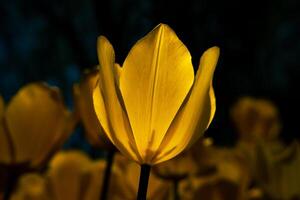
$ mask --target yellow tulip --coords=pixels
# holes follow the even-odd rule
[[[204,52],[200,60],[199,68],[195,77],[189,51],[170,27],[164,24],[160,24],[148,34],[134,45],[124,62],[122,67],[115,63],[115,54],[112,46],[104,36],[98,37],[99,78],[97,86],[94,90],[93,97],[96,114],[101,125],[110,140],[123,154],[141,164],[153,165],[173,158],[198,139],[208,127],[215,113],[215,99],[212,84],[213,75],[219,54],[219,47],[213,47]]]
[[[254,133],[257,137],[261,137],[265,140],[272,140],[277,139],[279,134],[281,130],[281,123],[279,117],[279,112],[277,108],[270,100],[264,99],[257,99],[256,102],[256,108],[259,115],[257,119],[257,122],[254,129]]]
[[[281,128],[281,124],[279,118],[279,113],[277,107],[270,101],[265,99],[249,97],[248,96],[239,98],[231,109],[231,117],[233,121],[239,135],[240,135],[240,139],[248,143],[255,143],[257,139],[262,140],[269,140],[276,139],[280,132]]]
[[[87,157],[87,155],[79,151],[68,151],[57,153],[50,162],[47,172],[43,174],[32,173],[23,175],[19,180],[17,187],[10,200],[76,200],[98,200],[100,196],[103,174],[104,169],[106,164],[104,160],[94,162]]]
[[[85,134],[88,140],[92,145],[96,147],[102,148],[115,149],[111,143],[107,137],[103,132],[103,130],[100,125],[94,110],[93,101],[93,90],[96,86],[97,81],[99,76],[98,70],[93,70],[86,73],[80,82],[80,83],[74,85],[73,90],[75,105],[76,109],[83,124],[85,130]]]
[[[0,163],[7,165],[25,164],[32,168],[38,167],[41,164],[46,161],[53,152],[60,147],[70,134],[74,127],[76,122],[75,118],[71,114],[64,105],[60,94],[57,88],[52,88],[42,83],[33,83],[27,85],[20,89],[18,93],[12,98],[8,105],[4,108],[2,99],[0,105],[0,115],[1,119],[0,124]]]

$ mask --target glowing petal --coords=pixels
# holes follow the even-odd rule
[[[37,157],[42,152],[47,152],[50,141],[51,141],[58,136],[56,135],[61,133],[57,130],[63,125],[64,115],[63,116],[64,108],[58,91],[50,88],[43,84],[29,84],[21,89],[13,98],[8,105],[5,115],[5,119],[13,142],[16,155],[16,162],[25,162]]]
[[[211,86],[213,75],[217,62],[219,55],[219,48],[214,47],[207,50],[202,56],[200,60],[199,68],[197,73],[195,82],[191,91],[189,98],[176,117],[171,126],[158,151],[157,152],[156,156],[152,162],[157,163],[170,159],[178,154],[184,150],[189,144],[194,142],[206,129],[211,121],[215,111],[215,100],[213,90]]]
[[[123,65],[122,71],[122,75],[120,79],[120,87],[129,119],[137,145],[139,151],[145,161],[149,160],[159,146],[176,114],[189,91],[192,85],[194,77],[193,67],[191,61],[191,57],[189,52],[170,27],[161,23],[160,25],[142,39],[136,43],[129,53]]]
[[[97,87],[94,90],[93,96],[94,102],[94,107],[98,118],[105,132],[109,138],[121,152],[125,154],[133,159],[138,162],[141,162],[141,160],[137,154],[138,153],[136,149],[132,133],[126,114],[123,109],[119,99],[118,90],[116,82],[117,76],[115,65],[115,59],[114,52],[113,48],[109,42],[105,37],[101,36],[98,39],[98,56],[100,65],[99,74],[99,79]]]

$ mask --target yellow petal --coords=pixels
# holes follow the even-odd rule
[[[32,159],[31,163],[31,167],[34,168],[46,164],[53,155],[54,154],[61,148],[64,143],[69,137],[74,130],[78,122],[78,118],[75,114],[75,113],[69,111],[65,108],[62,110],[64,111],[62,114],[63,118],[57,125],[57,130],[56,134],[54,134],[53,138],[50,139],[46,145],[42,147],[43,149],[38,151],[39,153]]]
[[[214,47],[207,50],[202,56],[200,60],[199,68],[197,72],[196,79],[192,89],[189,97],[186,103],[182,108],[174,120],[155,157],[152,163],[158,163],[170,159],[178,154],[184,150],[189,144],[194,142],[206,129],[211,121],[215,111],[215,102],[213,90],[211,86],[213,75],[217,62],[219,55],[219,48]]]
[[[76,108],[78,111],[85,130],[86,135],[89,142],[94,146],[105,148],[111,146],[111,144],[107,137],[103,131],[100,125],[95,112],[93,102],[93,91],[96,86],[99,76],[98,70],[94,70],[85,75],[84,79],[78,84],[74,85],[73,90],[74,99]]]
[[[98,56],[100,65],[99,74],[99,79],[97,87],[94,90],[93,96],[95,112],[101,125],[108,137],[117,148],[123,153],[138,162],[141,162],[141,160],[136,149],[131,129],[125,111],[124,111],[119,98],[120,98],[119,92],[116,83],[117,75],[115,65],[115,59],[114,52],[113,48],[109,42],[105,37],[101,36],[98,39]]]
[[[63,125],[64,115],[64,107],[58,91],[40,83],[32,83],[25,86],[13,97],[8,106],[5,114],[5,118],[14,146],[14,150],[16,154],[16,162],[27,162],[37,157],[42,153],[48,152],[50,147],[49,143],[60,134],[61,126]]]
[[[105,168],[106,168],[106,164],[105,160],[100,160],[98,161],[93,163],[85,169],[84,170],[84,176],[83,180],[85,180],[83,186],[83,181],[81,185],[83,188],[83,200],[98,200],[100,197]],[[113,172],[113,170],[111,176],[112,179]]]
[[[123,65],[122,74],[120,81],[120,87],[129,119],[137,145],[139,151],[144,159],[147,160],[153,155],[153,151],[156,151],[176,114],[187,95],[192,85],[194,77],[193,67],[191,61],[191,57],[189,52],[182,42],[178,38],[172,29],[168,25],[161,24],[135,44],[129,53]]]
[[[70,151],[68,152],[61,152],[54,157],[50,164],[50,168],[48,174],[49,178],[49,182],[54,194],[54,199],[59,200],[74,199],[79,199],[81,193],[80,189],[82,188],[80,186],[83,170],[91,164],[91,160],[84,154],[78,151]]]

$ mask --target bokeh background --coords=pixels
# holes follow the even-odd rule
[[[217,100],[217,110],[215,118],[206,136],[212,136],[218,145],[234,145],[237,136],[229,119],[229,108],[239,96],[247,95],[271,99],[279,107],[281,118],[283,123],[282,138],[287,142],[299,137],[299,104],[300,66],[299,62],[300,52],[300,16],[299,12],[300,4],[299,0],[254,0],[250,1],[184,0],[108,0],[104,1],[96,0],[59,1],[17,0],[0,0],[0,94],[8,101],[17,91],[24,84],[35,81],[45,81],[52,85],[60,87],[63,92],[66,103],[72,109],[73,104],[72,95],[72,85],[80,80],[81,73],[88,68],[92,68],[97,65],[96,44],[97,36],[104,35],[109,38],[115,49],[118,63],[122,63],[131,47],[136,41],[161,22],[170,25],[191,52],[194,66],[197,70],[199,59],[204,50],[215,45],[221,47],[221,56],[215,73],[214,84]],[[71,147],[88,148],[88,144],[82,143],[83,136],[79,128],[66,145],[66,149]]]

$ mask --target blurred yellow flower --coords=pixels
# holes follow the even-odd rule
[[[67,110],[63,103],[60,93],[57,88],[52,88],[42,83],[33,83],[27,85],[20,89],[18,93],[14,96],[6,107],[2,106],[5,104],[0,99],[0,115],[1,119],[0,124],[0,163],[6,165],[26,164],[27,167],[33,168],[37,167],[48,159],[51,154],[60,147],[70,134],[74,127],[77,119]]]
[[[196,172],[198,168],[197,164],[192,156],[191,152],[187,151],[182,153],[174,158],[171,159],[165,162],[159,164],[153,167],[153,172],[158,176],[163,179],[170,180],[179,181],[185,178],[187,178],[189,174],[196,173]]]
[[[269,140],[276,139],[280,132],[281,128],[281,124],[279,118],[279,113],[277,108],[271,101],[264,99],[260,98],[256,98],[245,96],[238,99],[236,103],[232,106],[231,111],[231,118],[236,128],[241,140],[250,143],[256,142],[257,139],[265,140]]]
[[[97,81],[99,76],[98,70],[94,70],[85,73],[80,83],[74,85],[73,90],[73,94],[77,113],[82,122],[85,129],[86,136],[89,142],[94,146],[100,148],[105,148],[114,149],[114,147],[110,141],[104,133],[99,123],[94,109],[93,102],[93,90],[96,86]]]
[[[103,160],[95,162],[91,161],[85,154],[79,151],[69,151],[65,152],[60,152],[54,156],[49,165],[49,168],[45,175],[37,174],[34,173],[25,175],[20,178],[17,188],[14,194],[12,195],[11,200],[64,200],[68,199],[73,200],[77,199],[84,200],[98,200],[100,196],[103,172],[106,163]]]
[[[209,49],[202,55],[195,79],[190,53],[171,28],[162,23],[134,45],[124,62],[122,67],[115,63],[115,54],[112,46],[106,38],[102,36],[98,37],[99,79],[93,95],[95,111],[100,123],[108,137],[112,142],[123,154],[141,164],[153,165],[171,159],[180,153],[188,146],[196,141],[208,127],[215,113],[215,99],[212,84],[213,75],[219,54],[219,47],[214,47]]]
[[[84,152],[76,151],[67,151],[65,152],[60,152],[54,156],[47,171],[44,175],[34,173],[23,175],[19,181],[16,189],[11,198],[11,200],[75,200],[98,200],[100,197],[102,185],[102,181],[106,164],[105,160],[91,161]],[[139,175],[138,165],[130,161],[118,153],[112,171],[108,194],[108,199],[113,200],[134,200],[137,189],[136,181]],[[153,175],[150,176],[148,199],[151,200],[165,200],[169,193],[170,184],[163,182]]]
[[[257,116],[258,114],[255,109],[255,99],[251,97],[247,96],[238,99],[231,108],[230,111],[230,116],[236,129],[238,134],[239,134],[240,139],[251,141],[253,140],[253,132],[254,126],[256,122]]]
[[[179,187],[181,196],[183,200],[206,199],[210,200],[225,199],[231,200],[238,199],[245,199],[250,182],[250,177],[249,170],[247,164],[240,153],[232,149],[220,148],[215,147],[211,147],[205,151],[205,155],[201,154],[199,155],[204,157],[204,159],[196,159],[199,163],[199,173],[191,174],[187,179],[183,180]],[[214,170],[207,171],[207,173],[202,173],[205,166],[210,168],[214,167]]]
[[[270,100],[264,99],[257,99],[256,102],[256,107],[258,114],[257,122],[255,126],[254,134],[256,134],[258,138],[259,137],[263,138],[265,140],[270,140],[277,139],[278,136],[281,130],[281,123],[279,117],[279,113],[278,109]]]

